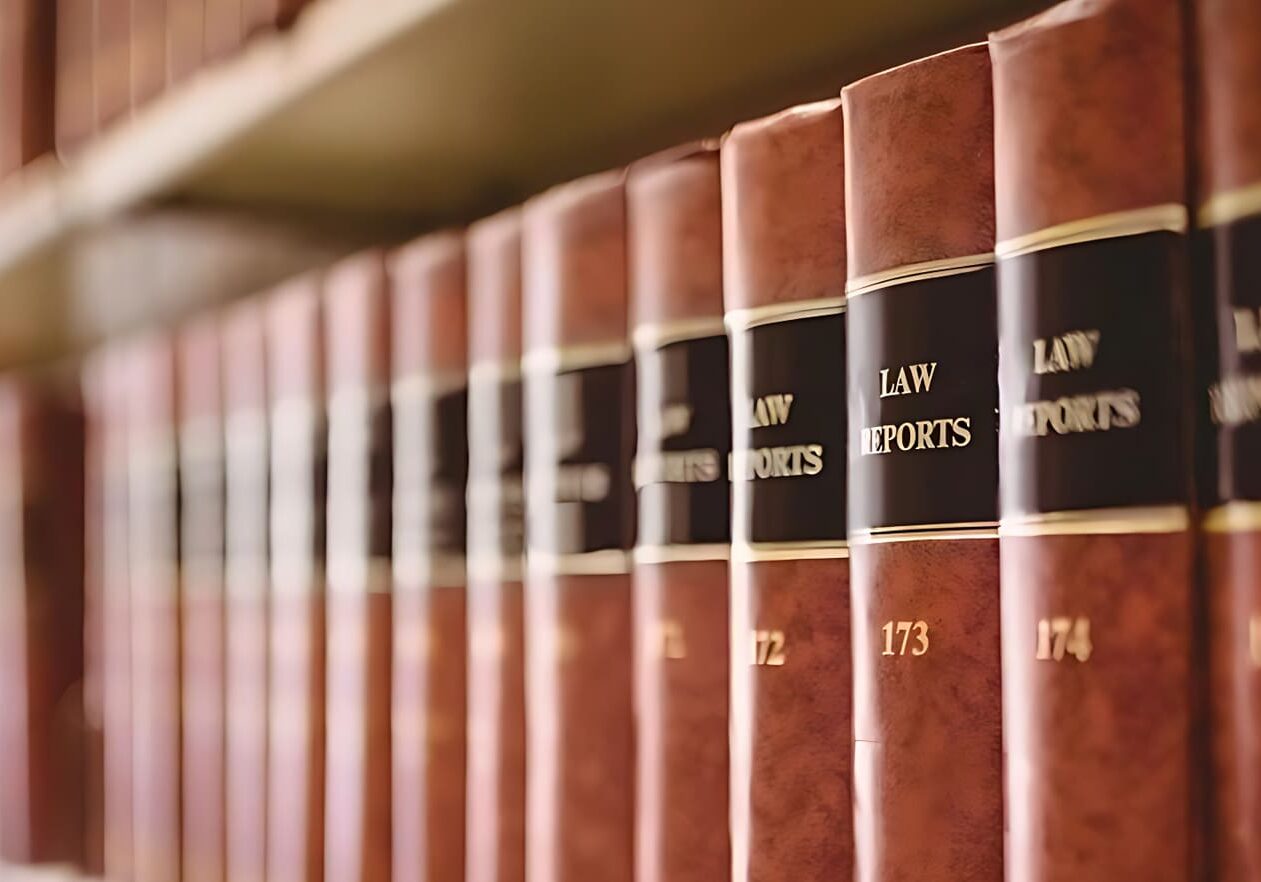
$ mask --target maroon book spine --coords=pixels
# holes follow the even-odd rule
[[[638,437],[634,478],[638,502],[638,533],[634,565],[636,713],[637,724],[636,879],[640,882],[718,882],[730,876],[728,764],[730,480],[731,420],[728,343],[723,325],[722,242],[719,158],[717,149],[700,147],[646,160],[631,168],[627,189],[631,321],[637,373]]]
[[[1204,0],[1195,5],[1198,29],[1199,233],[1201,261],[1197,281],[1197,316],[1202,323],[1201,351],[1203,383],[1195,409],[1204,414],[1201,496],[1206,508],[1204,546],[1209,613],[1208,641],[1214,795],[1212,838],[1215,878],[1221,882],[1247,882],[1261,877],[1261,476],[1252,473],[1253,456],[1261,439],[1261,332],[1261,293],[1256,282],[1260,266],[1255,245],[1261,240],[1261,117],[1255,97],[1261,84],[1261,7],[1245,0]]]
[[[224,585],[224,462],[221,363],[218,318],[214,315],[196,320],[178,334],[179,406],[181,609],[183,632],[182,718],[184,815],[181,860],[185,882],[225,882],[225,695],[226,635]]]
[[[131,0],[93,0],[93,22],[94,44],[92,71],[95,117],[95,129],[103,129],[129,116],[132,107],[131,20]]]
[[[1170,882],[1199,878],[1197,698],[1203,690],[1195,645],[1198,616],[1191,503],[1187,288],[1183,14],[1177,0],[1074,0],[990,37],[994,79],[996,236],[999,318],[1001,593],[1008,878],[1031,882],[1137,879]]]
[[[226,801],[227,817],[227,876],[234,882],[263,882],[266,876],[268,685],[269,581],[268,565],[269,485],[268,477],[267,384],[263,306],[256,298],[232,306],[223,318],[226,505],[226,580],[227,662],[226,677],[227,763]]]
[[[184,80],[202,67],[206,56],[205,43],[206,11],[206,0],[168,0],[165,12],[166,34],[166,74],[170,85]]]
[[[527,535],[527,691],[529,695],[527,777],[527,877],[534,882],[575,882],[592,879],[621,882],[633,879],[634,745],[630,555],[635,529],[631,463],[634,445],[634,403],[627,316],[624,175],[619,171],[588,177],[550,191],[526,204],[523,229]]]
[[[848,252],[849,515],[854,683],[854,800],[856,880],[871,882],[926,876],[1002,881],[1002,759],[997,512],[997,327],[993,248],[992,96],[987,46],[978,44],[906,64],[857,82],[844,89]]]
[[[724,294],[732,352],[733,454],[731,620],[731,826],[734,882],[820,877],[851,872],[851,672],[848,544],[846,540],[845,235],[842,110],[839,100],[798,107],[735,127],[722,147]]]
[[[158,96],[166,89],[169,78],[167,43],[168,26],[167,17],[168,4],[173,4],[181,0],[131,0],[130,11],[130,101],[133,108],[138,108]]]
[[[468,393],[469,476],[467,496],[468,518],[468,739],[466,860],[466,882],[525,882],[525,637],[522,583],[524,560],[524,510],[521,372],[521,211],[512,209],[476,223],[468,229],[468,323],[470,363]]]
[[[391,258],[393,353],[392,407],[394,436],[393,649],[393,882],[463,879],[465,857],[465,810],[467,639],[465,560],[467,453],[467,360],[465,251],[462,233],[443,232],[429,235],[396,251]]]
[[[94,19],[94,0],[55,0],[55,18],[54,138],[57,152],[62,159],[70,159],[91,136],[95,128],[94,66],[95,46]]]
[[[389,400],[390,330],[388,288],[384,257],[378,252],[368,252],[344,260],[331,269],[326,282],[325,313],[329,388],[327,746],[325,875],[328,882],[386,882],[391,873],[391,642],[392,438]]]
[[[204,18],[204,57],[207,62],[219,61],[234,53],[241,46],[244,36],[243,0],[203,0]]]
[[[17,170],[39,156],[52,150],[54,145],[54,86],[56,78],[56,5],[48,0],[3,0],[0,4],[0,139],[0,179]]]
[[[0,801],[0,861],[11,864],[81,864],[83,848],[83,725],[82,702],[83,656],[83,421],[77,397],[33,380],[11,378],[0,384],[0,560],[5,577],[0,595],[0,702],[6,710],[0,717],[0,772],[4,793]]]
[[[324,577],[327,458],[322,327],[319,281],[309,275],[288,283],[267,299],[265,341],[269,400],[271,613],[269,625],[269,648],[266,878],[271,882],[320,882],[324,877],[325,684],[325,604]]]
[[[171,336],[155,331],[134,341],[128,434],[129,480],[129,527],[131,600],[132,748],[134,843],[132,882],[178,882],[181,877],[181,705],[182,645],[179,543],[176,351]]]

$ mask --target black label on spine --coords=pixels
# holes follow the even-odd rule
[[[423,555],[433,554],[458,557],[464,555],[466,534],[465,489],[467,474],[467,390],[460,388],[402,397],[396,395],[394,402],[396,555],[404,547]]]
[[[998,457],[997,325],[994,269],[990,267],[951,276],[894,285],[849,300],[848,398],[850,410],[850,529],[855,530],[996,521]]]
[[[511,564],[518,563],[524,552],[525,519],[522,407],[522,385],[520,379],[495,377],[471,381],[468,395],[469,427],[468,540],[470,557]]]
[[[732,479],[746,486],[734,496],[733,533],[744,542],[775,542],[844,541],[846,537],[846,489],[845,314],[841,312],[767,323],[732,331],[733,432]]]
[[[526,378],[528,540],[531,551],[553,554],[571,554],[607,550],[630,550],[634,543],[635,525],[631,461],[634,444],[634,372],[629,362],[563,371],[557,374],[534,373]]]
[[[730,491],[728,464],[731,447],[731,420],[727,337],[723,335],[672,342],[637,354],[639,440],[634,469],[639,505],[639,544],[652,547],[685,544],[724,544],[730,541]]]
[[[329,476],[327,512],[329,554],[330,560],[379,559],[390,557],[392,542],[392,496],[393,478],[392,411],[387,400],[368,407],[345,407],[330,413]]]
[[[1201,347],[1208,360],[1206,386],[1196,404],[1208,433],[1205,452],[1208,466],[1202,476],[1208,504],[1240,500],[1261,500],[1261,465],[1255,454],[1261,447],[1261,257],[1261,217],[1251,217],[1220,225],[1200,234],[1205,261],[1200,271],[1207,274],[1206,288],[1212,295],[1212,323],[1207,332],[1213,336],[1208,346]]]
[[[1001,513],[1005,517],[1097,508],[1183,503],[1186,499],[1180,395],[1181,369],[1176,310],[1185,280],[1186,243],[1184,236],[1164,231],[1052,248],[1001,260],[998,266],[1000,331],[1001,471]]]

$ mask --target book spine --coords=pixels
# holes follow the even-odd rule
[[[1203,548],[1209,613],[1208,638],[1214,795],[1213,849],[1216,877],[1221,882],[1240,882],[1261,876],[1261,843],[1253,832],[1261,826],[1261,758],[1255,738],[1261,722],[1261,476],[1252,474],[1250,459],[1261,437],[1261,399],[1257,392],[1261,369],[1261,298],[1256,281],[1261,268],[1252,245],[1261,239],[1261,120],[1254,97],[1261,81],[1261,8],[1239,0],[1204,0],[1195,6],[1198,18],[1200,200],[1197,239],[1197,312],[1204,334],[1200,348],[1203,382],[1195,410],[1206,416],[1202,437],[1201,500],[1205,508]]]
[[[521,356],[521,211],[511,210],[473,224],[468,230],[468,322],[470,362],[468,388],[469,479],[467,492],[468,602],[468,733],[465,879],[469,882],[523,882],[525,875],[525,645],[523,580],[524,552],[524,510]]]
[[[1197,617],[1185,386],[1186,242],[1183,37],[1180,5],[1172,0],[1075,0],[990,37],[995,107],[996,239],[999,320],[1001,585],[1009,879],[1030,880],[1197,879],[1198,875],[1193,695],[1202,691],[1193,661]]]
[[[269,653],[266,855],[269,882],[322,882],[324,875],[325,685],[325,600],[324,582],[327,452],[320,284],[315,277],[302,277],[277,290],[264,305],[269,406],[271,616],[269,623]]]
[[[722,149],[724,297],[731,349],[733,437],[731,623],[731,831],[734,881],[815,876],[852,865],[851,808],[851,684],[848,544],[846,540],[845,253],[842,109],[838,100],[798,107],[776,116],[741,124],[730,133]]]
[[[19,864],[80,863],[82,856],[82,777],[83,721],[80,701],[83,672],[82,642],[73,639],[83,628],[82,517],[82,414],[71,407],[69,397],[24,379],[10,378],[0,385],[0,527],[0,564],[7,576],[0,600],[0,619],[4,632],[0,697],[6,710],[0,730],[0,771],[5,785],[0,810],[0,861]]]
[[[536,198],[526,205],[523,225],[524,295],[524,377],[527,521],[526,629],[528,716],[527,753],[527,876],[533,882],[628,881],[633,878],[634,726],[632,708],[632,610],[629,562],[635,529],[631,460],[634,446],[633,375],[627,329],[625,204],[621,172],[613,172],[577,181]]]
[[[87,876],[104,876],[105,772],[105,698],[107,677],[105,645],[108,579],[107,510],[110,457],[110,391],[108,377],[108,360],[106,350],[90,353],[79,368],[79,386],[84,412],[84,613],[83,635],[84,655],[83,702],[86,739],[84,761],[84,857],[81,869]]]
[[[207,317],[188,325],[178,336],[179,409],[179,504],[180,508],[183,646],[182,732],[184,810],[182,860],[184,882],[225,882],[225,697],[226,635],[224,581],[224,461],[221,362],[217,317]]]
[[[0,81],[6,83],[0,97],[0,179],[53,149],[54,143],[54,87],[56,76],[56,6],[46,0],[5,0],[0,5]]]
[[[244,36],[243,0],[204,0],[204,61],[220,61],[232,54],[241,46]]]
[[[268,474],[267,383],[262,306],[255,300],[235,305],[223,318],[222,333],[225,384],[226,560],[226,620],[228,625],[226,703],[227,735],[227,875],[234,882],[262,882],[266,877],[268,685],[269,582],[268,563],[269,487]]]
[[[631,169],[627,185],[630,297],[637,380],[638,437],[634,478],[638,504],[638,531],[634,567],[636,707],[637,711],[636,878],[642,882],[725,879],[730,872],[727,738],[729,678],[728,561],[730,546],[730,482],[727,468],[731,447],[728,345],[723,323],[720,179],[717,149],[697,148],[679,156],[646,160]]]
[[[168,0],[165,14],[166,34],[166,71],[169,85],[186,79],[202,67],[205,57],[206,0]]]
[[[384,257],[373,251],[349,258],[332,268],[327,279],[325,340],[328,354],[329,399],[327,713],[326,831],[325,878],[330,882],[382,882],[389,879],[391,868],[391,584],[392,428],[388,394],[390,326]]]
[[[131,0],[94,0],[93,26],[94,30],[93,77],[95,115],[95,129],[103,129],[128,116],[131,110]]]
[[[130,11],[130,101],[133,108],[138,108],[160,95],[166,88],[168,81],[167,26],[167,0],[131,0]],[[172,4],[179,0],[169,0]]]
[[[54,137],[57,154],[64,159],[72,157],[90,137],[95,128],[94,64],[95,46],[94,19],[94,0],[55,0],[55,15]]]
[[[463,238],[459,233],[435,233],[398,250],[391,259],[393,343],[394,486],[393,786],[393,882],[464,878],[465,814],[467,631],[465,563],[467,451],[467,355],[465,253]]]
[[[983,44],[943,53],[861,80],[843,91],[848,257],[849,521],[854,682],[854,819],[857,881],[877,882],[917,875],[1003,880],[1002,748],[999,626],[997,321],[993,249],[993,118],[988,51]]]
[[[128,426],[131,631],[133,816],[134,820],[132,878],[136,882],[177,882],[181,877],[180,847],[181,843],[181,593],[178,567],[180,542],[175,350],[171,337],[156,332],[135,341],[131,367],[133,374]]]

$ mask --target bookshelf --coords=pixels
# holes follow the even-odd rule
[[[42,161],[0,187],[0,367],[57,358],[110,334],[179,316],[194,306],[251,292],[369,242],[389,241],[442,224],[466,221],[574,176],[624,162],[689,138],[719,133],[734,122],[796,101],[833,93],[847,80],[887,64],[984,35],[986,28],[1030,11],[1030,0],[661,0],[532,0],[321,0],[288,32],[258,39],[230,61],[208,69],[97,140],[67,166]]]

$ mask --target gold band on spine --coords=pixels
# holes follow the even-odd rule
[[[1205,514],[1202,526],[1205,532],[1216,533],[1237,533],[1261,531],[1261,502],[1247,501],[1233,501],[1213,508]]]
[[[1007,259],[1047,249],[1099,240],[1159,232],[1186,233],[1188,226],[1188,210],[1183,204],[1170,203],[1091,217],[1060,224],[996,243],[995,252],[998,259]]]
[[[521,370],[526,373],[551,373],[626,363],[631,357],[631,346],[624,338],[600,343],[553,347],[536,347],[525,353],[521,362]]]
[[[560,554],[536,551],[527,551],[526,564],[528,572],[551,575],[616,575],[629,573],[631,569],[631,553],[620,549],[607,549],[592,552]]]
[[[852,298],[908,283],[963,274],[992,266],[996,260],[993,252],[978,254],[907,264],[877,273],[851,279],[846,286],[847,297]]]
[[[519,357],[509,359],[480,359],[470,363],[468,371],[468,381],[471,386],[477,383],[494,383],[510,381],[520,379],[522,372],[522,363]]]
[[[743,563],[765,561],[781,561],[823,559],[843,559],[849,557],[849,543],[844,540],[811,540],[795,542],[734,542],[731,549],[731,558],[733,562]]]
[[[850,543],[855,544],[875,544],[895,542],[980,539],[997,538],[999,525],[997,521],[987,521],[889,526],[855,531],[850,534]]]
[[[847,301],[845,296],[788,302],[728,311],[723,319],[728,331],[743,330],[757,326],[808,318],[839,314],[845,311]]]
[[[517,582],[522,581],[525,573],[525,561],[522,555],[503,556],[476,554],[467,559],[466,564],[468,581],[484,581]]]
[[[731,558],[731,545],[719,543],[709,544],[686,544],[638,546],[633,550],[633,561],[637,564],[660,564],[678,562],[707,561],[725,561]]]
[[[1012,518],[1004,518],[1000,521],[999,536],[1102,535],[1184,532],[1190,528],[1191,518],[1188,508],[1179,505],[1128,507],[1042,513]]]
[[[454,370],[438,372],[419,372],[400,377],[391,383],[391,398],[394,403],[413,402],[459,390],[467,385],[469,375],[463,371]]]
[[[652,351],[672,343],[723,335],[725,331],[725,325],[722,317],[701,317],[690,319],[682,319],[670,322],[641,324],[635,328],[632,334],[633,348],[637,351]]]
[[[1247,186],[1211,195],[1202,205],[1197,214],[1198,224],[1202,227],[1209,227],[1221,225],[1256,215],[1261,215],[1261,181]]]

